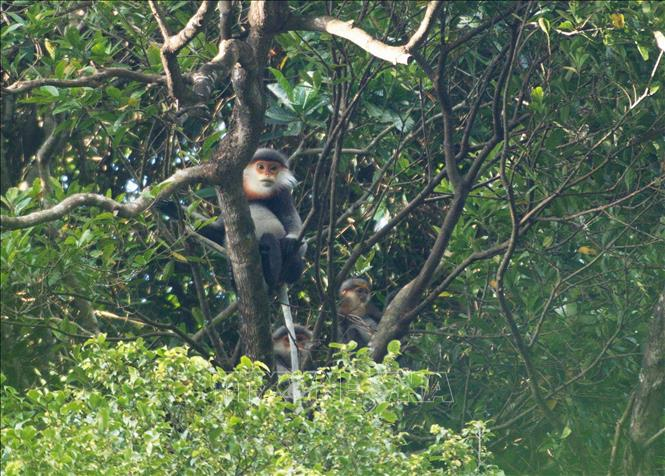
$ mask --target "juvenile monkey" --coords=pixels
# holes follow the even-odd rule
[[[274,331],[272,335],[273,347],[273,352],[275,356],[275,364],[276,370],[279,375],[287,373],[291,371],[290,358],[290,341],[287,327],[283,325]],[[299,355],[301,364],[309,353],[313,345],[313,334],[307,327],[297,324],[294,325],[296,345],[299,351]]]
[[[346,343],[352,340],[356,341],[359,347],[363,347],[367,345],[376,331],[380,320],[382,316],[381,312],[370,302],[371,294],[371,290],[369,282],[362,278],[351,278],[344,281],[340,287],[339,292],[340,300],[338,304],[338,311],[339,315],[338,326],[338,335],[341,342]]]

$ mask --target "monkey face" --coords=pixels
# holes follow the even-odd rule
[[[259,160],[252,163],[248,166],[253,187],[258,193],[262,192],[269,195],[273,193],[279,173],[286,168],[277,162]]]
[[[363,286],[359,286],[353,289],[353,291],[358,295],[360,301],[364,303],[368,302],[370,296],[370,292],[368,288]]]
[[[249,199],[263,200],[274,196],[283,189],[291,189],[295,184],[295,179],[287,167],[278,162],[265,160],[259,160],[249,163],[243,173],[243,185],[245,192]]]
[[[277,339],[273,339],[273,351],[283,359],[288,359],[290,354],[290,340],[288,334],[285,335]],[[296,333],[296,345],[298,350],[304,355],[308,354],[312,347],[312,343],[311,339],[308,335],[300,333]]]
[[[297,333],[296,336],[296,344],[297,348],[301,351],[308,350],[311,345],[311,338],[305,334]],[[274,341],[274,346],[278,347],[288,352],[290,349],[290,340],[288,334],[287,334]]]
[[[356,302],[363,303],[367,303],[370,296],[370,292],[368,288],[364,286],[354,286],[356,287],[349,288],[342,291],[342,296],[345,298],[350,299]]]
[[[275,183],[276,178],[280,171],[286,168],[280,164],[276,162],[259,160],[253,163],[253,166],[257,174],[261,181],[271,184],[271,186]]]

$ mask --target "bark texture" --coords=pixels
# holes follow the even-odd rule
[[[653,438],[662,429],[665,406],[665,291],[664,289],[656,306],[650,323],[644,355],[630,420],[629,432],[629,440],[625,449],[623,465],[625,474],[633,476],[650,476],[662,473],[665,463],[665,446],[663,442],[665,435],[661,433],[659,437]]]

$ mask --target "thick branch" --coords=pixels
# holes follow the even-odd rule
[[[435,271],[439,265],[455,227],[462,213],[470,188],[477,175],[477,171],[491,150],[488,144],[499,141],[503,134],[498,134],[499,130],[505,133],[504,141],[508,136],[509,126],[506,119],[503,129],[495,124],[495,134],[475,160],[464,180],[458,174],[455,154],[453,153],[451,141],[452,136],[451,111],[444,84],[445,56],[441,55],[439,63],[437,90],[443,111],[444,123],[444,141],[446,168],[450,180],[454,187],[454,197],[430,254],[416,277],[403,287],[388,305],[378,330],[370,344],[373,349],[372,356],[378,362],[385,354],[388,342],[392,339],[401,337],[407,332],[410,321],[403,317],[413,309],[426,288],[430,285]],[[499,100],[507,91],[501,91],[514,59],[512,54],[502,72],[494,99],[495,109],[498,109]],[[519,38],[514,35],[511,44],[512,52],[516,50]]]
[[[455,197],[444,220],[434,245],[425,263],[416,277],[403,287],[389,304],[381,321],[377,332],[371,340],[373,351],[372,356],[374,360],[381,360],[385,354],[390,339],[402,337],[408,329],[408,323],[402,319],[402,314],[414,307],[418,298],[429,284],[435,269],[441,259],[463,210],[467,195],[465,193]]]
[[[243,41],[237,40],[224,40],[220,42],[218,54],[209,62],[205,64],[196,72],[192,75],[193,89],[196,95],[203,99],[209,98],[217,83],[223,78],[229,75],[234,65],[238,64],[252,71],[256,69],[256,60],[253,49],[249,45]]]
[[[412,55],[406,51],[404,46],[391,46],[375,39],[363,30],[353,26],[353,20],[343,21],[327,16],[300,18],[297,17],[291,18],[287,27],[288,30],[303,30],[323,32],[336,36],[347,39],[372,55],[379,58],[394,64],[409,64],[412,59]]]
[[[220,186],[218,196],[221,211],[225,221],[228,257],[231,263],[238,296],[238,304],[241,316],[240,333],[245,354],[268,363],[272,362],[272,343],[270,331],[270,309],[267,292],[262,277],[259,253],[247,202],[242,189],[242,172],[256,149],[263,126],[265,107],[262,79],[273,29],[270,23],[286,16],[286,4],[282,2],[252,2],[248,16],[250,27],[249,44],[244,46],[231,40],[222,41],[233,53],[225,54],[223,46],[218,56],[234,61],[231,79],[236,98],[230,123],[231,127],[213,154],[212,164],[213,170],[212,181]],[[248,46],[247,55],[240,54]]]
[[[232,2],[231,0],[221,0],[219,3],[219,19],[220,41],[227,40],[231,38],[231,24]]]
[[[435,0],[428,3],[427,9],[424,17],[416,32],[412,36],[404,47],[405,51],[410,52],[415,49],[417,49],[428,36],[434,18],[436,13],[442,4],[441,0]]]
[[[286,26],[286,30],[303,30],[325,32],[348,40],[374,56],[394,64],[408,64],[414,59],[411,52],[419,47],[426,39],[431,27],[433,19],[442,2],[439,0],[429,1],[423,20],[416,31],[404,46],[391,46],[377,40],[360,28],[354,27],[354,20],[344,21],[329,16],[311,17],[291,17]]]
[[[207,176],[207,167],[200,166],[190,168],[178,171],[165,181],[158,185],[159,192],[156,198],[149,198],[145,194],[131,202],[124,204],[102,195],[91,193],[80,193],[72,195],[51,208],[34,212],[20,217],[12,217],[5,215],[0,215],[0,226],[7,230],[24,228],[56,220],[68,214],[78,207],[85,206],[95,206],[115,213],[121,217],[133,217],[144,211],[156,200],[166,198],[177,190],[186,185],[205,180]]]
[[[665,407],[665,288],[655,307],[653,316],[649,325],[646,343],[644,347],[644,355],[632,409],[629,430],[629,442],[626,448],[624,458],[624,468],[625,474],[644,476],[655,474],[659,451],[653,446],[654,436],[658,434]]]
[[[210,328],[216,326],[223,321],[229,318],[233,315],[238,311],[238,302],[236,301],[228,306],[223,310],[216,315],[206,326],[198,331],[192,336],[192,340],[198,342],[208,334]]]
[[[155,19],[157,23],[163,38],[165,42],[172,36],[170,29],[166,23],[164,19],[165,15],[158,3],[154,0],[149,0],[149,5]]]

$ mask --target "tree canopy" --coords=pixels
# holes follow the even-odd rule
[[[1,189],[2,371],[11,399],[30,399],[54,386],[65,401],[77,401],[61,379],[80,364],[80,345],[92,337],[102,354],[140,351],[170,356],[184,352],[211,362],[226,379],[256,379],[243,355],[272,365],[271,329],[281,323],[280,305],[263,284],[259,253],[241,184],[242,171],[259,145],[284,151],[299,182],[293,194],[305,227],[300,238],[308,244],[306,272],[289,290],[294,320],[312,327],[317,345],[309,368],[328,367],[337,359],[328,345],[337,340],[337,289],[348,276],[369,278],[383,316],[369,348],[357,359],[381,363],[392,340],[402,341],[401,366],[443,375],[435,405],[412,405],[399,414],[401,428],[414,437],[405,447],[380,427],[371,438],[386,438],[385,452],[408,459],[446,438],[428,430],[431,426],[463,430],[470,421],[489,421],[496,463],[507,472],[536,474],[595,473],[651,474],[662,469],[665,383],[665,312],[656,304],[665,291],[665,98],[663,93],[665,4],[660,2],[460,2],[62,1],[15,1],[1,6],[2,72]],[[195,230],[222,214],[229,236],[224,250],[200,237]],[[154,206],[158,200],[175,199],[187,209],[183,220],[166,219]],[[17,431],[18,413],[3,421],[3,431]],[[208,386],[196,399],[223,399]],[[187,360],[185,373],[201,371],[199,360]],[[293,423],[293,434],[307,432],[307,422]],[[80,391],[95,397],[88,380]],[[158,391],[147,399],[168,398]]]

